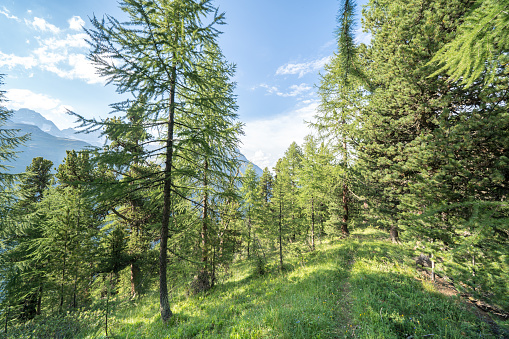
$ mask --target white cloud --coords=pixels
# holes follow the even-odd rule
[[[60,100],[52,98],[46,95],[42,94],[38,94],[26,89],[11,89],[7,91],[6,96],[8,99],[7,105],[10,109],[14,109],[27,108],[37,111],[44,111],[53,109],[57,108],[61,104]]]
[[[82,54],[70,54],[67,59],[68,64],[71,68],[67,70],[60,68],[55,65],[45,65],[44,69],[54,73],[63,78],[70,79],[81,79],[86,81],[87,83],[92,84],[104,83],[105,80],[99,76],[96,72],[95,66],[87,60],[86,56]]]
[[[5,16],[9,19],[13,19],[14,20],[19,21],[21,20],[17,17],[13,15],[12,16],[10,12],[4,5],[0,11],[0,15],[1,14]]]
[[[28,21],[30,20],[25,19],[25,23],[29,26],[33,27],[33,28],[44,32],[49,31],[55,34],[59,33],[60,29],[57,27],[49,23],[44,19],[42,18],[34,17],[33,21]]]
[[[289,63],[285,65],[279,67],[276,72],[276,75],[299,75],[299,78],[304,76],[305,74],[317,71],[324,67],[325,64],[329,62],[331,57],[329,56],[321,59],[316,60],[304,63]]]
[[[271,170],[276,164],[278,159],[282,157],[292,142],[296,142],[302,144],[305,136],[313,132],[304,121],[311,121],[316,113],[319,102],[314,101],[305,106],[299,107],[287,113],[271,118],[251,121],[246,123],[244,129],[245,134],[242,138],[242,144],[241,151],[248,159],[262,168],[267,167]]]
[[[73,126],[73,118],[66,114],[67,108],[72,110],[72,106],[65,105],[58,99],[56,99],[44,94],[35,93],[26,89],[11,89],[6,91],[6,98],[10,101],[7,101],[6,106],[10,109],[16,110],[22,108],[27,108],[39,112],[48,119],[54,122],[60,130]]]
[[[10,55],[0,52],[0,66],[7,66],[11,68],[18,66],[26,67],[24,69],[37,68],[53,73],[62,78],[69,79],[80,79],[85,81],[90,84],[104,84],[105,80],[99,76],[96,72],[95,66],[89,61],[84,53],[88,46],[85,40],[87,36],[84,32],[76,34],[67,34],[64,38],[60,38],[53,37],[45,39],[37,38],[39,47],[31,51],[29,56],[23,56]]]
[[[25,68],[26,69],[30,69],[34,67],[38,64],[37,60],[32,56],[24,57],[17,56],[12,54],[5,54],[1,52],[0,53],[0,67],[2,66],[6,66],[10,69],[17,66],[21,66]]]
[[[85,24],[85,21],[79,16],[73,16],[72,18],[68,20],[69,26],[70,29],[79,31],[79,29],[80,31]]]
[[[304,83],[299,84],[301,85],[294,85],[290,86],[290,91],[288,92],[282,92],[275,86],[270,86],[266,84],[261,84],[260,87],[265,88],[269,94],[276,94],[277,96],[286,97],[295,97],[300,96],[309,92],[312,88],[312,87]]]
[[[79,33],[77,34],[67,34],[65,38],[61,39],[54,38],[42,39],[39,40],[40,45],[48,49],[56,50],[60,49],[75,48],[88,48],[88,44],[85,39],[88,37],[86,33]]]

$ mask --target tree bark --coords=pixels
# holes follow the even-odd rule
[[[36,312],[37,315],[41,315],[41,310],[42,298],[43,288],[42,283],[39,287],[38,292],[38,296]]]
[[[281,196],[280,194],[279,213],[279,250],[280,268],[281,273],[283,270],[283,263],[282,244],[282,200]]]
[[[176,64],[173,64],[171,73],[169,106],[168,131],[166,145],[166,154],[164,175],[165,175],[163,194],[163,206],[160,238],[159,269],[159,286],[160,306],[161,320],[165,323],[171,318],[172,314],[169,304],[167,282],[167,256],[168,236],[169,224],[171,209],[172,167],[173,153],[173,147],[175,107]]]
[[[248,238],[247,253],[247,257],[250,258],[250,252],[251,234],[251,217],[249,214],[248,221]],[[249,213],[250,215],[250,210]]]
[[[349,216],[348,195],[348,187],[346,183],[343,186],[342,198],[343,206],[343,215],[341,228],[343,235],[347,236],[349,235],[348,224]]]
[[[314,201],[314,197],[312,197],[311,200],[311,217],[312,221],[311,234],[311,245],[313,252],[315,249],[315,241],[314,237],[315,233],[315,220]]]
[[[138,294],[139,290],[139,277],[140,269],[136,262],[132,262],[130,265],[131,271],[131,275],[130,279],[131,285],[131,298],[133,298]]]
[[[390,231],[391,241],[394,243],[399,243],[399,234],[397,226],[391,226]]]

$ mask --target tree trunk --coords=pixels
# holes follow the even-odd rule
[[[282,200],[281,196],[280,194],[279,213],[279,250],[280,268],[281,273],[283,270],[283,263],[282,244]]]
[[[431,277],[433,282],[435,282],[435,264],[433,253],[431,255],[431,265],[432,270]]]
[[[36,313],[37,315],[41,315],[41,310],[42,298],[43,288],[42,284],[41,284],[38,290],[38,295],[37,306]]]
[[[167,282],[167,257],[168,235],[169,224],[171,209],[172,168],[173,148],[175,105],[176,66],[174,63],[171,70],[170,93],[169,102],[170,106],[169,108],[168,131],[166,143],[166,154],[164,174],[163,205],[160,239],[159,268],[159,285],[160,307],[161,318],[164,324],[171,318],[172,314],[169,304]]]
[[[139,294],[139,277],[140,269],[136,262],[132,262],[130,265],[131,271],[131,275],[130,279],[131,285],[131,298],[133,298],[137,295]]]
[[[209,290],[211,288],[210,281],[210,275],[208,265],[209,258],[208,257],[209,252],[208,245],[208,188],[208,160],[205,160],[204,165],[203,183],[205,191],[204,192],[202,204],[203,207],[202,212],[202,222],[201,239],[202,255],[201,260],[202,264],[203,264],[197,277],[198,280],[195,285],[195,291],[196,293]]]
[[[391,241],[394,243],[399,243],[399,234],[397,226],[391,226],[390,231]]]
[[[315,243],[314,239],[315,229],[315,222],[314,203],[314,197],[312,197],[311,200],[311,217],[312,221],[311,234],[311,245],[313,252],[315,249]]]
[[[248,239],[247,250],[247,254],[248,260],[250,257],[250,253],[251,235],[251,217],[249,214],[248,221]],[[250,210],[249,213],[250,215]]]
[[[8,328],[8,322],[10,310],[10,306],[8,306],[5,317],[5,324],[4,333],[7,334]]]
[[[348,224],[349,216],[348,195],[348,187],[346,183],[343,186],[342,198],[343,206],[343,211],[344,211],[343,215],[341,228],[343,235],[347,236],[349,235]]]
[[[207,175],[208,167],[208,162],[209,161],[205,160],[204,167],[204,175],[203,179],[204,189],[205,189],[202,203],[203,207],[202,212],[202,228],[201,232],[202,252],[202,258],[201,260],[203,264],[203,270],[207,270],[208,252],[208,244],[207,240],[208,236],[207,234],[208,230],[208,191],[207,193],[208,185]]]
[[[63,264],[62,273],[61,292],[60,299],[59,310],[61,311],[63,310],[64,296],[64,284],[65,278],[66,260],[66,256],[67,244],[67,240],[64,246]]]

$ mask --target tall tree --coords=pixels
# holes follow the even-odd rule
[[[4,283],[4,288],[11,301],[21,306],[19,312],[19,317],[26,320],[31,319],[41,312],[41,303],[46,277],[48,254],[40,248],[39,244],[44,235],[44,223],[47,217],[46,213],[41,207],[41,202],[47,191],[52,179],[51,168],[52,162],[41,157],[33,158],[32,163],[26,168],[26,173],[21,177],[18,192],[18,200],[11,211],[9,217],[12,221],[3,229],[3,237],[5,248],[2,254],[7,265],[5,269],[12,273]]]
[[[359,59],[359,55],[367,48],[363,45],[357,46],[354,40],[354,33],[356,25],[355,16],[356,1],[352,0],[342,0],[338,16],[337,41],[337,50],[332,59],[325,67],[326,73],[322,76],[319,88],[319,93],[321,100],[316,122],[312,124],[318,131],[323,139],[334,146],[336,152],[341,160],[339,165],[342,167],[341,176],[338,180],[342,185],[341,190],[342,210],[342,234],[349,235],[348,229],[350,192],[349,181],[353,180],[352,173],[349,169],[353,157],[352,153],[358,141],[357,130],[359,123],[360,111],[365,104],[365,97],[372,87]],[[335,194],[340,193],[337,189]]]
[[[242,182],[241,193],[243,201],[242,202],[242,208],[244,216],[243,220],[244,220],[246,224],[247,237],[247,257],[249,258],[251,254],[252,245],[253,241],[253,224],[255,220],[257,205],[258,207],[259,201],[257,192],[257,188],[259,184],[259,179],[254,169],[252,164],[249,164],[243,175]]]
[[[150,141],[160,144],[144,154],[145,159],[160,156],[165,164],[161,172],[142,179],[132,179],[147,187],[157,183],[162,185],[162,211],[160,233],[159,280],[160,309],[162,322],[167,322],[172,315],[168,299],[167,276],[167,254],[170,222],[175,210],[172,202],[176,195],[181,195],[181,189],[175,185],[177,177],[189,175],[186,168],[177,167],[176,157],[188,157],[193,150],[186,147],[192,141],[199,144],[207,144],[195,119],[197,113],[207,115],[210,111],[223,112],[222,108],[214,106],[223,100],[211,100],[221,96],[231,96],[231,91],[208,94],[209,88],[213,88],[218,79],[230,75],[211,71],[214,65],[206,60],[220,60],[221,56],[216,42],[219,32],[216,27],[224,22],[224,14],[218,13],[210,0],[185,0],[165,1],[123,0],[119,7],[127,14],[128,22],[122,23],[109,15],[101,21],[95,17],[91,20],[94,28],[87,31],[92,49],[90,57],[102,75],[108,78],[109,83],[116,84],[118,92],[131,94],[134,99],[113,105],[117,112],[123,112],[136,105],[143,105],[143,118],[140,123],[143,129],[154,131],[155,135]],[[130,153],[105,152],[121,168],[123,163],[129,162]],[[89,128],[108,125],[108,121],[87,120],[82,118],[84,125]],[[130,130],[123,124],[117,124],[119,133]],[[224,129],[230,126],[219,125],[218,129]],[[134,189],[127,184],[127,191]],[[213,128],[213,122],[206,127]],[[116,194],[124,194],[115,189]]]
[[[277,227],[276,233],[277,235],[279,247],[279,268],[282,273],[284,268],[283,263],[283,243],[284,233],[286,230],[286,225],[288,217],[289,203],[291,196],[289,191],[291,186],[291,180],[289,175],[289,171],[287,159],[281,157],[278,161],[274,169],[275,173],[273,184],[273,196],[272,201],[277,221],[276,223]]]

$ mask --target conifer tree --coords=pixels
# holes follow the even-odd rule
[[[255,221],[256,213],[259,203],[258,195],[257,190],[259,183],[259,179],[254,169],[252,164],[249,164],[247,168],[244,173],[242,180],[241,194],[243,201],[242,200],[243,219],[246,224],[246,228],[247,234],[246,238],[247,244],[247,257],[250,258],[253,241],[253,225]]]
[[[3,229],[3,237],[5,249],[2,255],[6,264],[3,268],[11,274],[5,274],[7,280],[2,282],[4,291],[14,306],[19,306],[18,312],[21,319],[26,320],[34,318],[37,314],[41,314],[41,306],[46,278],[48,255],[39,245],[44,233],[44,223],[47,217],[46,213],[41,207],[41,202],[47,191],[52,179],[51,168],[52,162],[41,157],[33,158],[31,165],[26,167],[26,172],[21,178],[18,190],[18,200],[10,213],[11,222]]]
[[[455,38],[440,49],[429,63],[437,63],[443,66],[430,76],[434,77],[445,71],[450,75],[450,79],[454,81],[458,80],[470,87],[480,76],[485,84],[491,83],[497,76],[507,76],[509,69],[509,60],[507,54],[509,50],[509,0],[485,0],[477,1],[464,18],[463,22],[456,32]]]
[[[279,268],[282,273],[284,268],[283,263],[283,243],[284,233],[286,233],[287,223],[289,212],[289,202],[291,199],[289,192],[291,185],[291,180],[288,172],[289,168],[287,159],[281,157],[278,161],[274,169],[275,173],[273,184],[273,197],[271,201],[273,202],[276,217],[277,221],[276,220],[277,229],[275,233],[277,234],[279,249]]]
[[[177,178],[189,176],[188,168],[180,167],[177,158],[192,158],[192,150],[185,146],[192,144],[207,145],[201,126],[197,125],[196,115],[208,116],[212,111],[220,115],[225,112],[221,105],[226,101],[218,98],[231,96],[231,91],[215,92],[215,84],[222,83],[222,78],[229,78],[230,74],[221,73],[222,69],[212,71],[216,65],[211,61],[222,60],[216,40],[220,32],[215,28],[224,22],[224,14],[218,13],[210,0],[187,0],[163,1],[125,0],[120,3],[120,8],[127,14],[128,22],[122,23],[109,16],[102,20],[92,18],[93,29],[87,31],[92,49],[90,56],[100,73],[116,86],[118,92],[132,95],[132,99],[113,105],[116,112],[123,113],[135,106],[143,107],[139,124],[146,131],[153,131],[153,137],[144,144],[155,143],[159,145],[143,153],[143,159],[152,159],[157,156],[161,158],[164,164],[160,172],[134,180],[138,185],[130,185],[129,180],[103,196],[105,200],[111,198],[117,201],[119,196],[141,186],[146,188],[158,183],[162,189],[162,211],[160,229],[159,285],[161,320],[167,322],[172,314],[168,300],[167,277],[167,256],[170,220],[176,216],[176,207],[173,203],[177,196],[184,196],[184,189],[176,185]],[[122,173],[124,169],[122,164],[129,164],[133,155],[126,152],[117,153],[113,150],[104,152],[103,160],[117,165]],[[113,125],[108,121],[87,120],[80,117],[85,126],[90,129]],[[224,131],[232,126],[219,123],[211,117],[205,128]],[[114,125],[118,134],[129,133],[129,124],[122,123]],[[220,158],[225,164],[229,159]]]
[[[352,0],[342,0],[338,17],[337,40],[338,48],[332,59],[325,67],[325,73],[322,77],[319,89],[321,100],[316,122],[312,124],[318,131],[323,139],[334,146],[337,156],[341,159],[340,166],[342,167],[341,176],[336,182],[341,182],[342,218],[341,230],[344,235],[348,235],[349,205],[350,199],[351,183],[354,179],[353,174],[350,170],[352,154],[358,141],[357,129],[359,125],[360,111],[365,104],[365,98],[371,89],[371,84],[367,75],[361,64],[359,56],[367,47],[363,45],[357,46],[354,40],[354,31],[356,26],[355,17],[356,2]],[[334,218],[337,214],[339,209],[334,209]],[[339,194],[338,189],[332,194]]]
[[[303,219],[304,219],[301,206],[298,199],[294,198],[299,196],[299,188],[300,184],[299,179],[300,172],[302,168],[302,149],[296,142],[292,142],[284,154],[284,172],[287,174],[289,182],[286,188],[286,196],[288,197],[286,205],[287,213],[287,218],[286,223],[290,239],[288,240],[292,242],[296,240],[296,236],[302,234],[303,230]]]

